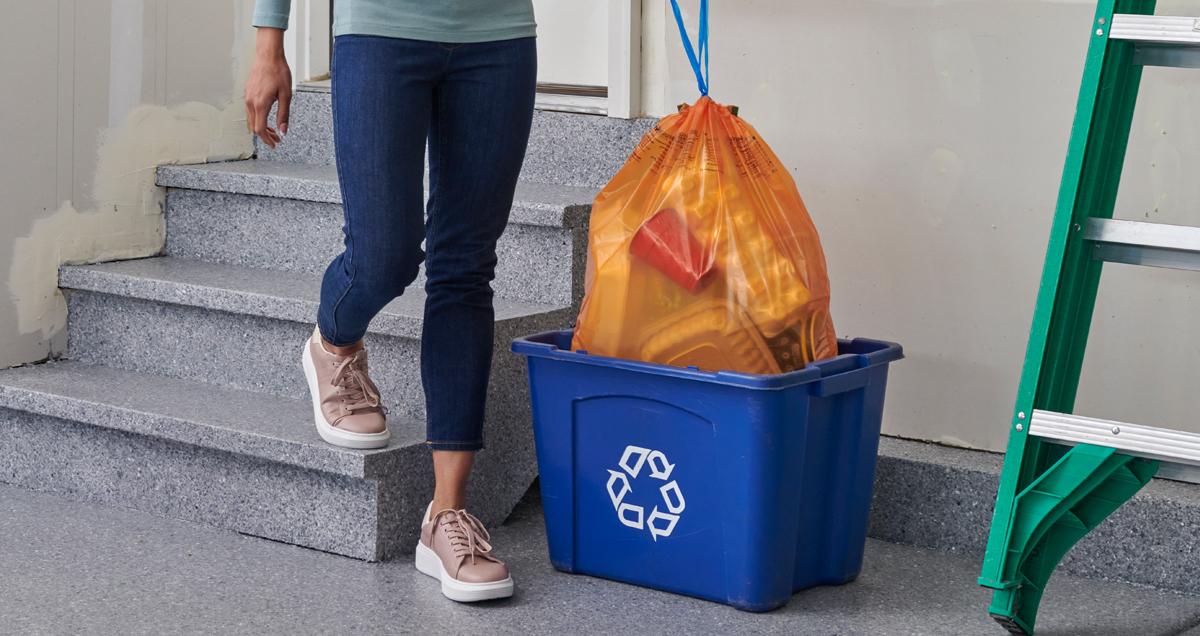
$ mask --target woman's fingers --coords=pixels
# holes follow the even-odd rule
[[[271,149],[275,148],[279,141],[278,135],[275,130],[269,127],[268,122],[268,117],[273,99],[262,97],[256,99],[254,105],[254,131]]]
[[[248,128],[272,149],[281,142],[283,134],[287,131],[289,110],[292,97],[290,71],[281,57],[277,59],[257,60],[247,80],[245,95]],[[270,111],[278,101],[277,126],[271,127],[269,121]]]
[[[277,117],[276,117],[279,136],[286,135],[288,127],[288,120],[290,107],[290,103],[292,96],[290,89],[285,89],[279,94]]]

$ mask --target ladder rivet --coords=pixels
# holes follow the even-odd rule
[[[1021,431],[1023,430],[1023,426],[1021,423],[1017,423],[1015,428],[1016,428],[1017,431]]]
[[[1112,432],[1115,436],[1116,435],[1120,433],[1120,428],[1117,426],[1113,426],[1112,428]]]
[[[1106,22],[1106,18],[1102,17],[1098,19],[1098,23],[1100,24],[1104,24]]]
[[[1074,223],[1073,229],[1076,231],[1080,231],[1081,229],[1081,225],[1077,223],[1075,225]]]
[[[1019,412],[1017,416],[1018,418],[1019,419],[1024,420],[1026,416],[1025,412],[1021,411],[1023,412]]]
[[[1096,35],[1099,36],[1103,36],[1104,32],[1103,29],[1097,29],[1096,31]]]

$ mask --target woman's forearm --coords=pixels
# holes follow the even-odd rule
[[[275,59],[284,57],[284,49],[283,38],[284,32],[281,28],[267,27],[257,27],[256,44],[256,57],[261,58]]]

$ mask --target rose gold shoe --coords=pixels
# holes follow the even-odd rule
[[[380,404],[379,391],[367,374],[367,353],[364,348],[349,356],[340,356],[325,350],[319,331],[315,330],[304,346],[302,362],[313,403],[315,425],[321,437],[327,442],[337,446],[360,449],[380,448],[387,445],[390,435],[386,425],[384,408]]]
[[[492,554],[489,533],[478,519],[464,510],[443,510],[431,516],[428,508],[422,526],[421,537],[416,550],[416,566],[419,571],[440,581],[443,595],[458,602],[471,602],[511,597],[515,586],[506,565]]]

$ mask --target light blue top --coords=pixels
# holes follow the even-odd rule
[[[485,42],[536,36],[536,30],[532,0],[337,0],[334,4],[334,35],[359,34],[453,43]],[[252,23],[256,27],[288,28],[291,0],[257,0]]]

